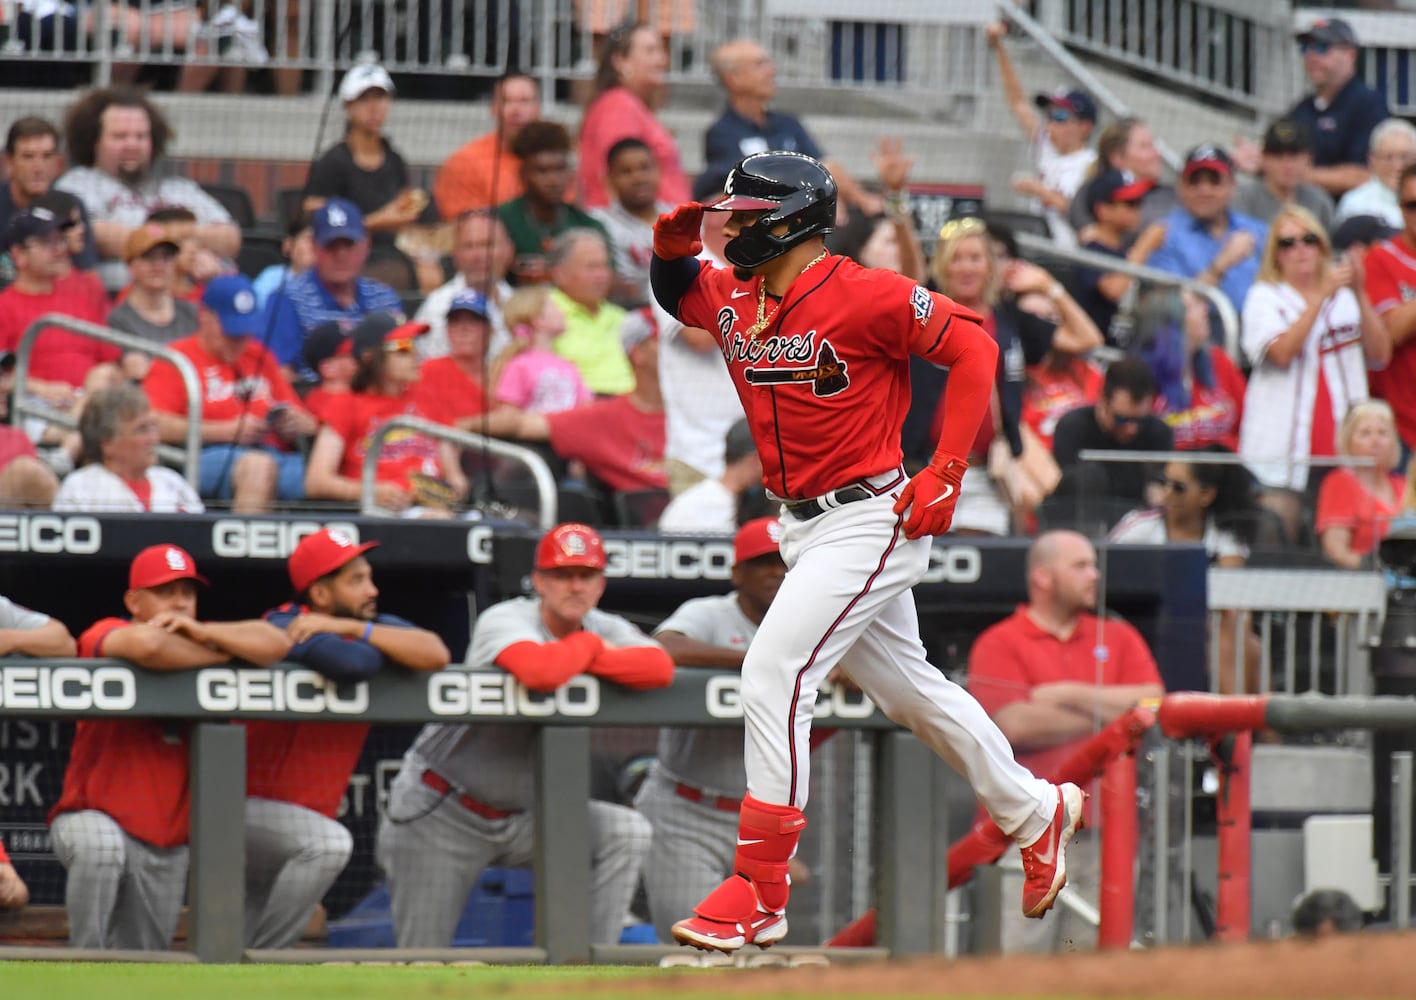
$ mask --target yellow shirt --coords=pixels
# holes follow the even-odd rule
[[[566,317],[566,330],[552,344],[557,354],[575,364],[588,388],[594,393],[602,395],[622,395],[635,388],[635,375],[620,340],[620,326],[626,315],[625,310],[611,303],[603,303],[593,312],[556,289],[550,295]]]

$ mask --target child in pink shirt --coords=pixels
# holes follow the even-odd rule
[[[551,344],[565,330],[565,316],[550,297],[547,286],[534,286],[517,290],[502,306],[504,321],[517,339],[496,361],[492,375],[496,400],[522,410],[544,414],[563,412],[592,401],[593,397],[575,364],[553,352]]]

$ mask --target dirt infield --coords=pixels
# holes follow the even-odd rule
[[[653,981],[652,990],[672,996],[677,985],[685,994],[707,988],[718,994],[756,994],[760,996],[941,996],[1007,998],[1057,997],[1090,998],[1116,997],[1215,1000],[1221,998],[1277,1000],[1395,1000],[1416,995],[1416,933],[1362,933],[1316,941],[1289,940],[1238,945],[1211,945],[1143,951],[940,961],[936,959],[821,968],[702,971]]]

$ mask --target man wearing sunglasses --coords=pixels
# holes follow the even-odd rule
[[[1367,167],[1369,139],[1374,128],[1389,115],[1385,98],[1355,77],[1358,40],[1349,23],[1335,19],[1318,20],[1297,36],[1305,72],[1313,86],[1313,92],[1298,103],[1287,116],[1306,125],[1313,133],[1313,167],[1308,179],[1336,197],[1366,181],[1370,175]]]
[[[1145,464],[1132,462],[1083,463],[1078,456],[1085,450],[1164,452],[1173,448],[1173,433],[1167,424],[1152,413],[1158,389],[1154,375],[1145,361],[1127,357],[1112,364],[1105,374],[1101,399],[1092,406],[1075,409],[1058,420],[1052,451],[1064,475],[1057,494],[1081,500],[1120,500],[1131,506],[1144,505],[1148,469]]]

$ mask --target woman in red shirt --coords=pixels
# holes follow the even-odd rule
[[[1341,568],[1359,569],[1385,535],[1392,518],[1401,510],[1407,485],[1404,477],[1394,470],[1399,462],[1400,450],[1393,411],[1385,401],[1371,400],[1354,405],[1346,414],[1339,431],[1339,453],[1345,456],[1371,458],[1374,465],[1336,468],[1323,479],[1317,502],[1315,529],[1325,558]]]
[[[449,423],[439,406],[416,395],[415,388],[420,376],[414,339],[428,331],[428,324],[407,322],[392,313],[378,312],[367,315],[351,334],[358,365],[349,393],[331,396],[307,463],[306,490],[307,499],[359,502],[364,458],[376,432],[392,417],[407,415],[442,423]],[[467,484],[453,447],[421,434],[397,430],[386,437],[377,457],[375,499],[379,507],[408,516],[447,517],[450,511],[417,505],[421,481],[440,480],[459,496],[466,494]]]

